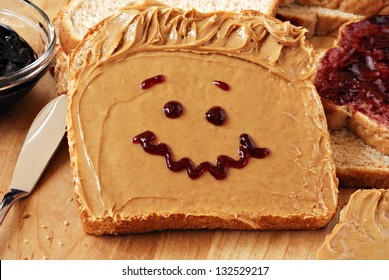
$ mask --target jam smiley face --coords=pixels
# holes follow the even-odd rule
[[[239,136],[240,145],[238,149],[238,153],[239,159],[237,160],[225,155],[218,156],[215,165],[207,161],[203,162],[196,166],[191,159],[186,157],[176,161],[173,158],[173,154],[172,150],[168,145],[163,143],[156,144],[152,143],[156,140],[156,134],[151,131],[145,131],[133,137],[132,142],[135,144],[140,144],[144,151],[149,154],[163,156],[165,159],[167,168],[174,172],[179,172],[186,169],[188,176],[192,179],[198,179],[206,170],[215,178],[219,180],[227,177],[229,167],[234,168],[241,169],[247,165],[250,157],[258,159],[267,157],[271,151],[267,148],[261,148],[257,146],[248,134],[244,133]],[[213,106],[205,112],[204,119],[215,126],[221,126],[227,121],[227,113],[221,106]],[[180,117],[184,110],[184,106],[178,101],[169,101],[164,105],[163,110],[166,117],[172,119],[176,119]],[[149,89],[155,85],[165,82],[166,78],[162,75],[160,75],[144,80],[140,85],[141,89],[145,90]],[[213,81],[213,84],[224,91],[230,91],[230,86],[222,81]]]

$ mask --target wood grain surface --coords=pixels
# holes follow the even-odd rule
[[[81,226],[76,205],[73,196],[73,189],[67,143],[65,138],[32,195],[15,204],[0,227],[0,259],[144,259],[235,259],[314,259],[317,250],[337,221],[337,217],[324,229],[313,231],[256,231],[198,230],[170,231],[120,236],[91,236],[84,233]],[[39,83],[32,92],[11,106],[0,111],[0,197],[9,191],[13,169],[25,137],[32,121],[43,106],[56,95],[54,78],[48,73]],[[33,0],[53,18],[67,0]],[[353,189],[340,189],[340,206],[345,205]]]

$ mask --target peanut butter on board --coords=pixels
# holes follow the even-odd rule
[[[69,140],[76,191],[81,207],[91,223],[108,219],[113,223],[156,216],[168,219],[171,214],[179,213],[187,217],[215,217],[236,223],[231,228],[251,229],[272,228],[313,228],[325,226],[334,215],[337,205],[337,181],[330,147],[326,121],[320,101],[311,80],[316,71],[313,50],[304,38],[304,30],[264,16],[253,16],[222,12],[203,14],[194,10],[184,11],[164,6],[143,5],[126,8],[118,15],[107,19],[75,53],[72,58],[71,67],[76,67],[70,78],[70,95],[68,107]],[[206,171],[196,179],[190,178],[185,170],[174,172],[168,168],[164,157],[147,153],[133,138],[146,131],[155,134],[154,145],[165,143],[171,148],[175,161],[187,157],[196,165],[205,162],[215,163],[220,154],[238,160],[239,135],[247,134],[258,147],[269,149],[271,153],[262,159],[250,157],[244,168],[229,168],[225,178],[219,180]],[[222,108],[226,118],[218,125],[206,120],[205,113],[216,106]],[[167,117],[163,107],[170,104],[183,106],[176,118]],[[148,224],[148,228],[137,229],[143,231],[163,228]],[[159,81],[145,87],[141,82]],[[271,224],[274,217],[280,219]]]
[[[348,203],[341,213],[339,224],[336,225],[331,234],[327,236],[325,241],[317,253],[317,259],[389,259],[389,190],[359,190],[352,195]]]

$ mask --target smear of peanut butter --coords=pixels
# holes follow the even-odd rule
[[[341,213],[340,220],[331,233],[327,236],[325,241],[317,253],[317,259],[352,259],[356,260],[361,259],[389,259],[389,190],[359,190],[352,195],[348,203]]]

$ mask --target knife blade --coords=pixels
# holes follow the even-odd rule
[[[15,166],[11,182],[11,190],[4,197],[0,205],[0,224],[2,223],[9,210],[16,201],[31,194],[48,164],[58,147],[66,131],[66,105],[67,95],[62,95],[55,98],[46,105],[39,113],[34,120],[28,132]]]

